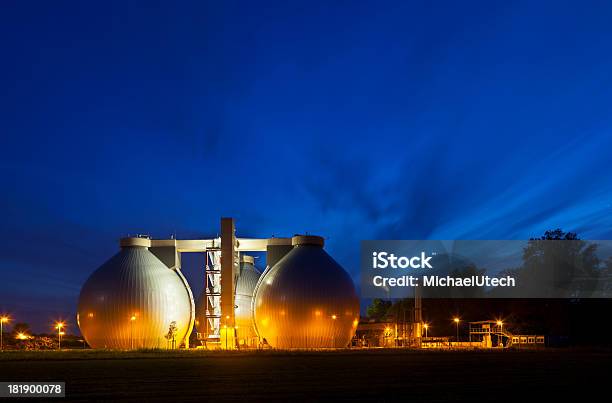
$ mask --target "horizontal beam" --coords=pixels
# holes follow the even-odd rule
[[[175,247],[178,252],[204,252],[211,249],[220,247],[220,237],[215,239],[191,240],[182,240],[170,239],[164,240],[154,239],[150,240],[151,244],[151,247]]]
[[[146,243],[150,242],[150,247],[175,247],[178,252],[204,252],[213,249],[220,248],[221,242],[221,238],[216,238],[212,239],[188,240],[166,239],[146,239]],[[266,252],[269,244],[279,245],[284,242],[291,246],[291,238],[272,238],[268,239],[246,238],[236,238],[236,250],[240,252]],[[145,238],[126,238],[121,244],[125,246],[141,242],[145,242]]]
[[[267,251],[268,239],[239,238],[238,238],[237,239],[237,248],[236,248],[239,252],[250,251],[252,252],[257,251],[263,252]]]

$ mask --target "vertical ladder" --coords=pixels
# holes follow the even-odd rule
[[[205,276],[206,280],[205,289],[206,311],[205,310],[206,320],[206,342],[218,343],[220,339],[221,313],[221,252],[220,248],[213,248],[206,251],[206,259]]]

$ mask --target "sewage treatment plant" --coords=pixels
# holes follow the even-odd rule
[[[229,349],[267,345],[273,348],[343,348],[350,343],[359,322],[359,300],[351,277],[324,249],[324,238],[310,235],[267,239],[236,238],[234,219],[224,217],[221,221],[221,236],[213,239],[183,240],[172,239],[156,240],[145,237],[121,238],[119,252],[95,271],[84,284],[79,297],[77,321],[83,337],[92,348],[124,349],[189,347],[189,338],[195,326],[199,345],[208,348]],[[196,298],[180,268],[182,253],[202,253],[206,256],[204,289]],[[266,252],[266,267],[262,274],[255,267],[253,258],[248,252]]]

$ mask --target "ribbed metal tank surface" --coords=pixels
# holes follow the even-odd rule
[[[255,327],[258,335],[273,347],[282,349],[301,348],[339,348],[347,346],[355,332],[359,317],[359,301],[352,279],[336,261],[323,250],[323,240],[319,237],[294,237],[294,248],[274,266],[266,271],[259,280],[253,302]]]
[[[79,298],[77,320],[83,337],[92,348],[126,349],[135,348],[172,348],[173,342],[167,338],[172,321],[176,326],[174,347],[178,347],[183,343],[192,324],[194,305],[187,285],[174,270],[167,267],[144,246],[129,246],[124,248],[93,273],[83,286]]]

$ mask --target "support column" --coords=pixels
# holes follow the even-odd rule
[[[235,328],[235,301],[234,303],[235,292],[234,287],[236,242],[235,233],[235,224],[233,218],[222,218],[221,221],[221,316],[221,326],[226,326],[229,328]]]

